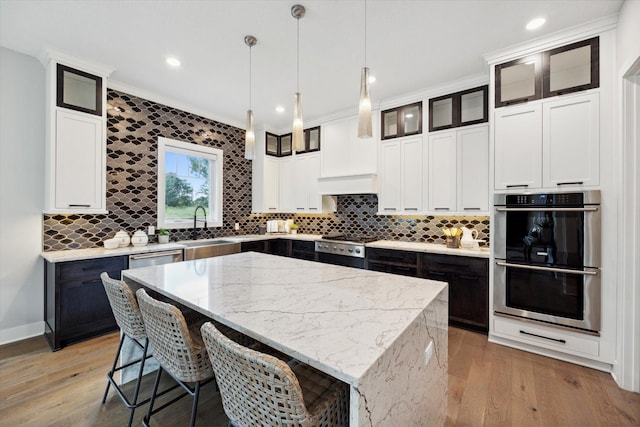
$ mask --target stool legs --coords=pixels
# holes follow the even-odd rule
[[[110,386],[113,384],[115,390],[123,402],[130,410],[130,414],[128,423],[128,427],[131,427],[136,408],[147,403],[150,399],[138,402],[138,398],[146,359],[152,356],[148,354],[149,341],[145,338],[143,346],[137,340],[132,339],[143,351],[141,358],[133,361],[122,366],[116,367],[118,362],[124,341],[127,335],[123,333],[121,337],[116,356],[113,363],[112,369],[107,373],[108,381],[102,402],[104,404],[106,400]],[[140,363],[134,391],[133,400],[129,401],[113,378],[114,373],[135,364]]]

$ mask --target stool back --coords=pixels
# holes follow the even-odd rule
[[[129,287],[124,281],[113,279],[104,271],[100,276],[111,307],[117,324],[123,332],[131,338],[136,339],[142,339],[146,338],[146,333],[144,323],[135,296]]]
[[[214,374],[205,350],[192,338],[182,312],[176,307],[168,303],[159,301],[149,296],[144,289],[139,289],[136,293],[147,333],[148,338],[153,348],[154,356],[161,366],[177,379],[184,382],[194,382],[208,379]]]

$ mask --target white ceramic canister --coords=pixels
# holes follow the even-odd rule
[[[147,245],[148,241],[148,237],[146,233],[142,230],[137,230],[133,235],[131,239],[131,243],[135,246],[143,246]]]
[[[130,237],[126,231],[122,230],[118,231],[114,237],[114,238],[118,240],[118,247],[125,247],[129,245],[130,243]]]

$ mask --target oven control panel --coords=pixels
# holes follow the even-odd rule
[[[315,251],[318,252],[339,255],[361,258],[365,258],[365,249],[364,245],[352,243],[338,242],[325,240],[323,241],[315,241]]]
[[[549,194],[515,194],[506,196],[506,205],[509,206],[560,206],[582,206],[584,203],[583,193],[551,193]]]

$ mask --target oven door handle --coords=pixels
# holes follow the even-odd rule
[[[555,272],[561,273],[583,275],[598,275],[599,272],[598,269],[580,271],[576,270],[557,268],[537,266],[530,265],[514,264],[500,261],[496,261],[496,265],[506,267],[510,267],[524,269]]]
[[[598,211],[599,208],[596,206],[587,206],[582,208],[553,208],[555,207],[548,208],[536,207],[516,208],[496,207],[496,212],[555,212],[593,212]]]

